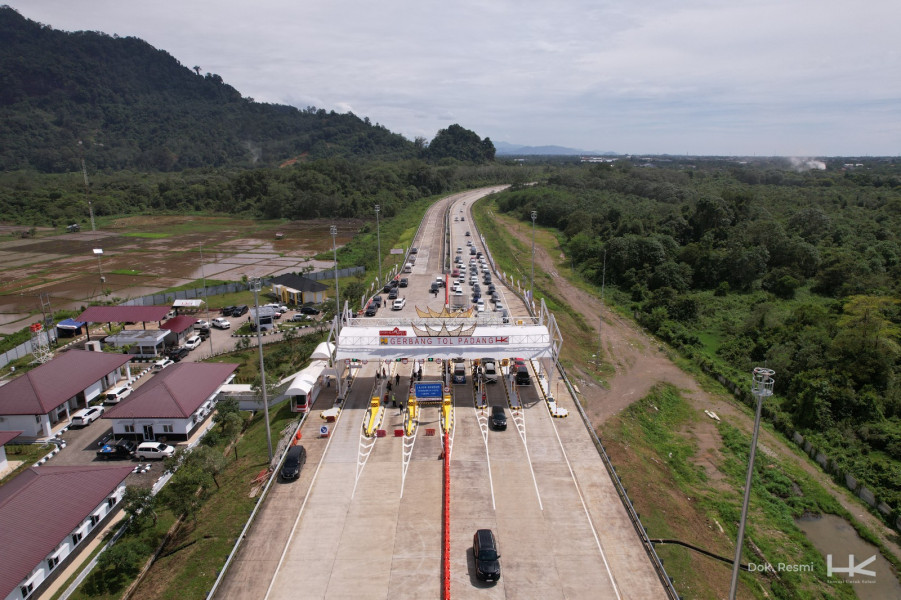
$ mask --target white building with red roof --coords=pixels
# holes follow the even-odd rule
[[[127,398],[112,408],[106,411],[102,418],[112,421],[113,434],[117,438],[128,438],[140,441],[153,441],[164,438],[168,442],[187,440],[214,408],[218,392],[222,386],[232,381],[235,371],[239,365],[226,363],[196,363],[180,362],[157,373]]]
[[[79,350],[69,350],[48,362],[17,377],[0,388],[0,431],[21,431],[23,437],[37,438],[50,436],[54,426],[69,420],[71,413],[87,406],[89,402],[123,378],[130,380],[129,355]]]
[[[55,575],[61,571],[68,558],[83,547],[107,516],[114,511],[124,494],[126,477],[132,470],[132,465],[112,466],[53,466],[31,467],[0,488],[0,546],[3,550],[3,557],[0,561],[0,598],[7,600],[19,600],[35,597]]]
[[[0,431],[0,477],[3,477],[9,469],[9,462],[8,462],[5,450],[5,445],[23,432],[19,431]]]

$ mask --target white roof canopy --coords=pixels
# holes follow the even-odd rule
[[[341,330],[338,342],[337,360],[359,358],[391,360],[402,358],[418,358],[433,357],[445,359],[456,358],[472,359],[489,356],[500,358],[522,357],[528,359],[552,356],[552,339],[547,327],[543,325],[496,325],[476,326],[470,335],[457,335],[430,336],[418,335],[412,325],[382,327],[374,326],[347,326]],[[433,332],[440,327],[429,327]]]
[[[308,395],[322,374],[327,370],[327,365],[324,361],[318,360],[314,360],[310,365],[296,374],[291,384],[285,392],[286,395]]]

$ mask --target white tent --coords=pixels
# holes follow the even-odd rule
[[[316,348],[312,354],[310,359],[317,360],[329,360],[331,356],[334,351],[334,343],[322,342]]]

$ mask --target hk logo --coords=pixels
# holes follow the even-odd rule
[[[849,555],[849,565],[847,568],[833,567],[832,554],[827,554],[827,574],[830,578],[834,573],[845,573],[849,578],[854,579],[856,575],[864,575],[872,577],[876,576],[876,572],[864,568],[876,560],[876,554],[859,564],[855,564],[855,557],[853,554]]]

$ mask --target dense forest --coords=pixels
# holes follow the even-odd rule
[[[179,171],[193,168],[275,166],[287,161],[329,158],[400,160],[417,158],[435,162],[447,157],[480,164],[494,159],[494,145],[457,125],[440,131],[434,153],[424,139],[411,141],[355,114],[253,102],[223,81],[220,76],[182,65],[173,57],[137,38],[109,36],[98,32],[62,32],[24,18],[12,8],[2,6],[0,12],[0,171],[27,169],[48,173],[78,171],[82,159],[97,170]]]
[[[543,184],[511,191],[498,198],[501,209],[527,221],[536,209],[538,224],[559,229],[568,257],[584,279],[619,290],[619,299],[648,330],[715,370],[726,370],[733,381],[746,382],[753,367],[764,365],[776,371],[778,405],[768,407],[772,419],[784,429],[798,428],[870,485],[895,508],[901,506],[901,194],[901,163],[889,160],[830,161],[826,170],[794,170],[788,161],[671,160],[624,160],[617,163],[557,169]]]

